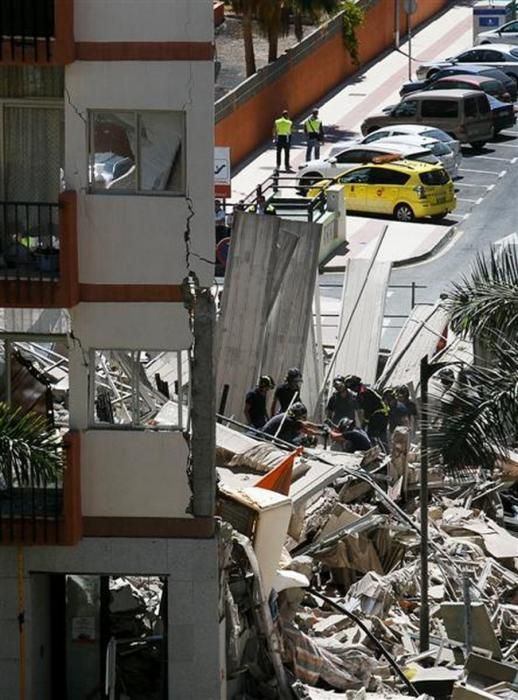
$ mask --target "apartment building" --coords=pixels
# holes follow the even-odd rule
[[[1,0],[0,19],[0,397],[9,404],[38,411],[64,434],[65,474],[51,483],[31,473],[24,484],[0,469],[0,698],[87,700],[124,697],[211,700],[224,696],[223,627],[218,616],[218,547],[214,517],[212,354],[213,309],[209,289],[213,273],[213,18],[210,0]],[[114,625],[114,581],[126,576],[149,580],[161,591],[155,624],[144,641],[123,634]],[[141,659],[144,648],[154,681],[132,690],[130,676],[121,677],[125,658]]]

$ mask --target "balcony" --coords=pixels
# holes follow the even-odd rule
[[[78,302],[78,276],[76,210],[76,194],[70,191],[62,193],[57,203],[0,202],[0,307],[33,308],[70,308]]]
[[[35,474],[31,472],[29,482],[21,487],[16,486],[13,478],[6,480],[4,475],[0,489],[0,545],[75,545],[82,538],[82,525],[80,480],[80,436],[78,432],[70,431],[64,436],[65,466],[62,480],[50,482],[36,478]]]
[[[0,64],[54,64],[63,65],[74,61],[73,9],[73,0],[1,0],[0,7]]]

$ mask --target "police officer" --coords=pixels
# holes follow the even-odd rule
[[[276,157],[277,169],[279,169],[281,165],[281,155],[284,150],[285,171],[292,172],[290,165],[290,156],[291,138],[293,130],[293,123],[289,116],[288,110],[284,110],[281,117],[274,121],[273,136],[276,147]]]
[[[320,145],[323,141],[324,135],[323,126],[322,122],[319,118],[319,114],[318,109],[314,109],[311,115],[304,123],[304,131],[307,137],[306,158],[306,162],[311,160],[312,151],[314,151],[314,156],[316,160],[320,157]]]

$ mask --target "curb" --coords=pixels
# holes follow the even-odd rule
[[[457,224],[453,224],[447,229],[442,237],[433,247],[419,255],[407,258],[403,260],[393,261],[392,266],[396,268],[408,266],[421,262],[430,258],[436,254],[452,240],[456,232]]]
[[[452,240],[456,232],[457,224],[452,224],[450,227],[445,229],[445,233],[435,245],[423,253],[401,260],[392,261],[392,268],[400,268],[418,263],[428,259],[432,257],[436,254]],[[345,265],[339,265],[333,266],[331,260],[329,264],[322,268],[322,273],[330,273],[345,272]]]

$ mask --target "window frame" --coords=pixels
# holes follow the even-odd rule
[[[186,156],[187,122],[185,110],[145,109],[114,108],[94,108],[88,110],[87,119],[87,157],[86,161],[87,167],[86,179],[89,195],[131,196],[186,197],[187,188],[187,163]],[[180,190],[154,190],[140,189],[141,180],[140,159],[140,150],[141,138],[140,117],[147,114],[178,114],[182,116],[182,130],[180,150],[182,181]],[[95,189],[95,183],[91,178],[95,161],[94,138],[94,129],[95,117],[100,114],[118,114],[133,115],[135,119],[135,136],[136,140],[135,157],[135,176],[136,184],[134,189]]]
[[[190,362],[186,374],[182,372],[182,361],[184,352],[189,357],[189,348],[160,350],[148,348],[134,349],[122,348],[97,348],[89,348],[88,357],[88,425],[91,430],[135,430],[184,431],[189,427],[191,400],[190,394],[191,380]],[[148,352],[160,354],[169,353],[176,355],[176,363],[178,382],[177,404],[178,408],[178,423],[154,425],[141,417],[139,397],[140,379],[138,370],[130,377],[131,403],[131,420],[124,423],[112,423],[99,420],[96,413],[96,389],[102,382],[98,381],[96,358],[97,353],[126,353],[131,355],[135,362],[135,356]],[[183,384],[184,377],[189,388],[185,390]],[[138,368],[139,357],[133,367]],[[164,395],[164,404],[169,400]],[[153,389],[159,393],[157,389]]]

